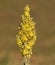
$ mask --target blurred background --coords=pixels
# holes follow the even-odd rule
[[[17,27],[22,20],[21,19],[21,15],[22,15],[24,11],[23,9],[26,5],[27,4],[30,6],[31,10],[31,18],[32,16],[36,24],[37,39],[35,44],[33,48],[33,52],[31,60],[31,65],[55,65],[55,0],[0,0],[0,65],[22,65],[22,57],[19,50],[18,46],[16,42],[16,35],[18,31]]]

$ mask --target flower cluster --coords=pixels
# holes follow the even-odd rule
[[[24,14],[22,16],[22,21],[20,25],[18,27],[18,31],[19,29],[17,36],[17,43],[20,48],[20,50],[23,56],[27,56],[25,57],[30,58],[32,53],[32,48],[35,42],[36,38],[35,24],[33,20],[34,19],[30,17],[30,9],[28,5],[26,5],[26,7],[24,9]]]

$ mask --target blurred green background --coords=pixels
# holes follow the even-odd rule
[[[18,46],[16,42],[16,35],[18,31],[17,27],[21,21],[21,15],[22,15],[24,10],[23,9],[26,5],[26,3],[27,5],[28,3],[31,8],[31,17],[33,17],[36,24],[37,39],[33,49],[33,54],[31,60],[31,65],[55,65],[55,0],[0,0],[0,65],[22,65],[22,57],[19,50]]]

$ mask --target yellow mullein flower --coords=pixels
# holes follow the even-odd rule
[[[23,55],[27,54],[28,52],[25,48],[23,51]]]
[[[21,38],[21,40],[24,41],[22,42],[27,41],[27,38],[24,34]]]
[[[19,39],[18,38],[17,43],[21,43],[21,40]]]
[[[36,40],[37,36],[38,35],[34,35],[33,39]]]
[[[21,30],[18,34],[21,35],[23,34]]]
[[[30,13],[30,9],[28,5],[25,5],[27,6],[23,9],[25,10],[24,13],[25,16],[30,16],[29,11]]]
[[[35,45],[34,44],[34,42],[32,40],[27,43],[31,46]]]
[[[32,31],[30,31],[29,34],[31,37],[34,36]]]
[[[30,14],[26,11],[24,12],[25,16],[30,16]]]
[[[25,48],[30,49],[30,45],[27,44],[25,47]]]
[[[28,5],[25,5],[27,6],[23,9],[26,11],[30,12],[30,9]]]
[[[17,43],[19,46],[20,48],[22,45],[22,43],[20,39],[19,40],[18,38]]]
[[[24,24],[25,28],[28,28],[29,27],[28,22],[25,26]]]

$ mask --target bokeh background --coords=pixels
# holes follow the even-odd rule
[[[55,0],[0,0],[0,65],[22,65],[22,57],[19,50],[18,46],[16,42],[16,35],[18,31],[17,27],[22,20],[21,19],[21,15],[22,15],[24,10],[23,9],[26,5],[27,4],[30,6],[31,10],[31,17],[33,17],[36,24],[37,39],[35,44],[33,48],[33,52],[31,60],[31,65],[55,65]]]

